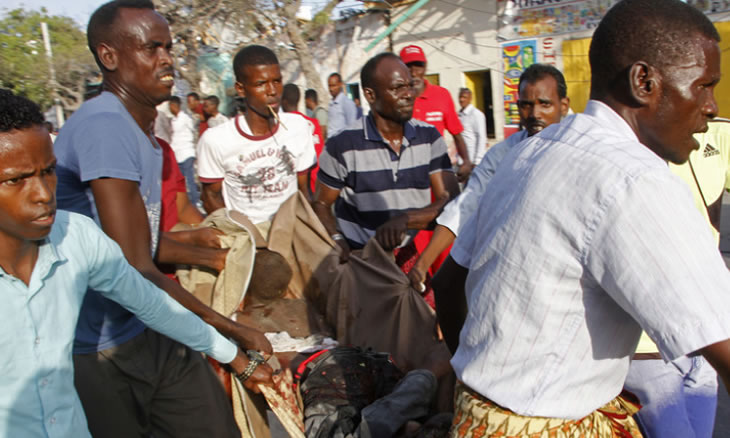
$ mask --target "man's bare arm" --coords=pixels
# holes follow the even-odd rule
[[[302,192],[307,200],[311,202],[312,199],[310,193],[311,192],[310,187],[310,180],[309,176],[312,169],[311,168],[307,170],[297,174],[297,178],[298,190]]]
[[[331,188],[323,184],[318,180],[316,183],[316,188],[315,199],[312,204],[313,209],[320,221],[324,226],[330,236],[334,236],[339,234],[337,227],[336,220],[332,211],[332,206],[340,194],[340,190]],[[350,248],[347,242],[343,237],[336,240],[342,251],[340,258],[342,262],[346,261],[349,257]]]
[[[721,377],[726,388],[730,392],[730,339],[728,339],[702,348],[704,349],[698,350],[713,367]]]
[[[178,213],[178,221],[189,225],[198,224],[204,220],[203,216],[197,208],[190,201],[186,192],[179,192],[176,196],[176,205]]]
[[[202,183],[202,187],[201,198],[205,211],[209,214],[225,206],[222,194],[222,180],[214,183]]]
[[[105,233],[118,243],[127,259],[142,275],[165,291],[173,298],[223,334],[232,338],[247,348],[261,349],[270,352],[271,346],[262,334],[257,331],[241,325],[217,313],[202,303],[178,284],[159,271],[155,265],[150,252],[151,240],[147,212],[136,182],[112,178],[91,180],[90,185],[94,196],[101,225]]]
[[[460,132],[459,134],[453,135],[454,143],[457,151],[459,155],[462,159],[462,164],[459,168],[457,175],[459,181],[464,182],[469,176],[475,164],[471,162],[465,142]]]
[[[157,263],[174,264],[194,265],[207,267],[219,272],[224,269],[226,257],[228,249],[206,247],[195,245],[191,241],[195,238],[190,236],[191,232],[199,230],[186,231],[167,233],[163,233],[161,237],[156,257]],[[183,242],[183,240],[188,240],[191,242]]]
[[[447,249],[454,241],[456,237],[454,233],[447,227],[437,224],[431,239],[425,249],[419,256],[416,262],[411,270],[408,274],[411,284],[415,289],[420,290],[421,286],[425,280],[429,268],[443,251]]]
[[[467,315],[467,306],[465,292],[465,285],[468,269],[458,264],[449,255],[444,262],[432,280],[436,308],[437,318],[447,346],[453,355],[457,350],[459,342],[459,336]]]
[[[427,206],[420,209],[415,209],[391,219],[376,230],[376,238],[383,248],[390,251],[400,245],[407,230],[412,229],[420,230],[424,229],[428,229],[432,227],[436,218],[440,213],[445,205],[452,199],[458,195],[458,185],[452,172],[437,172],[430,175],[431,187],[434,197],[434,201]]]

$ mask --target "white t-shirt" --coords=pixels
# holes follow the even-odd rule
[[[316,155],[307,121],[297,114],[278,113],[283,125],[277,125],[273,134],[266,136],[253,136],[244,116],[239,116],[220,125],[205,131],[199,142],[198,170],[200,179],[204,184],[223,180],[222,192],[226,208],[244,213],[254,224],[271,220],[283,202],[297,192],[297,173],[308,170],[316,163]]]
[[[195,157],[194,129],[192,120],[188,115],[181,111],[178,115],[173,117],[171,121],[172,133],[170,145],[174,152],[177,162],[181,163],[190,158]]]

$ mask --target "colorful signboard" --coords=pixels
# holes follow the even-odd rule
[[[543,35],[549,35],[588,30],[595,28],[600,20],[607,11],[618,0],[499,0],[501,13],[499,35],[508,40]]]
[[[504,93],[505,125],[519,125],[519,113],[517,104],[519,91],[519,80],[520,76],[525,69],[531,65],[537,62],[537,40],[525,40],[502,45],[502,52],[504,68]]]

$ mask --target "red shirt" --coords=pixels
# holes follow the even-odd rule
[[[317,119],[309,117],[297,111],[292,112],[298,114],[307,120],[313,129],[313,141],[316,153],[317,159],[320,155],[323,149],[324,145],[324,140],[322,134],[321,127]],[[318,162],[311,170],[311,188],[313,194],[315,191],[315,184],[319,167]]]
[[[157,140],[161,147],[163,154],[162,181],[161,188],[161,207],[160,232],[169,231],[178,221],[178,216],[176,200],[178,193],[186,193],[185,179],[180,171],[174,152],[168,143],[158,137]]]
[[[430,124],[436,127],[443,137],[445,128],[453,135],[459,134],[463,131],[463,127],[458,117],[453,100],[449,92],[444,88],[437,85],[432,85],[425,79],[425,88],[422,94],[415,99],[414,106],[413,118]]]
[[[199,115],[200,121],[198,128],[199,132],[199,137],[201,136],[208,127],[208,126],[205,115],[203,112],[203,105],[204,104],[200,103],[199,104],[195,109],[195,113]]]

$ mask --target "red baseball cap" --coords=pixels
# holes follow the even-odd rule
[[[414,62],[422,62],[426,63],[426,59],[425,55],[423,51],[419,46],[414,45],[410,45],[403,48],[400,52],[400,57],[403,62],[407,64]]]

